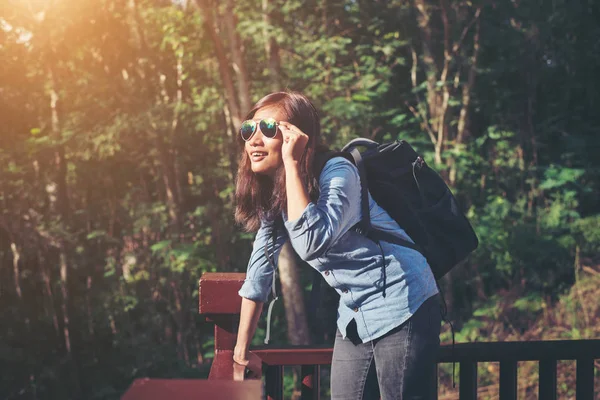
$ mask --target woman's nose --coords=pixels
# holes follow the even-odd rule
[[[255,145],[259,145],[263,143],[263,135],[260,129],[257,126],[257,130],[248,141],[249,144],[254,146]]]

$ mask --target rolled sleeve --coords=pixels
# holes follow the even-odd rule
[[[272,273],[270,273],[271,276],[264,279],[255,280],[246,278],[241,288],[238,292],[239,295],[244,298],[259,302],[266,302],[268,299],[268,295],[272,285]]]
[[[319,217],[316,205],[313,203],[309,203],[302,213],[300,217],[293,221],[287,221],[285,224],[286,229],[291,239],[294,239],[303,234],[307,231],[311,229],[318,221]]]
[[[361,187],[358,171],[352,163],[344,158],[337,157],[328,161],[325,165],[319,179],[320,194],[317,203],[309,203],[298,219],[286,222],[285,226],[294,249],[303,260],[309,261],[322,255],[349,229],[361,219],[360,199]]]
[[[276,264],[280,250],[287,237],[286,231],[280,228],[277,232],[277,237],[274,243],[272,239],[272,224],[263,223],[256,236],[254,241],[252,253],[248,264],[246,277],[242,286],[238,293],[242,297],[261,302],[266,302],[272,287],[274,268],[269,261],[265,252],[265,245],[267,245],[267,252]]]

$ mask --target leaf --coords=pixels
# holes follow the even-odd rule
[[[395,116],[394,116],[390,122],[391,124],[396,125],[401,125],[407,120],[408,116],[407,114],[399,114]]]
[[[87,240],[91,240],[96,238],[100,238],[106,236],[106,231],[102,230],[95,230],[91,232],[86,236]]]
[[[585,171],[581,169],[570,168],[552,165],[546,170],[544,174],[545,180],[540,184],[540,188],[546,190],[555,188],[563,186],[568,183],[574,183],[583,175]]]
[[[369,102],[371,101],[370,97],[360,94],[355,94],[352,96],[352,100],[360,102]]]
[[[165,249],[170,247],[172,242],[169,240],[163,240],[152,245],[151,247],[151,251],[154,253],[156,253],[161,251]]]

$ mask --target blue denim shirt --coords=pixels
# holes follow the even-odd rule
[[[348,160],[337,157],[326,162],[319,179],[320,193],[317,203],[309,203],[298,220],[289,221],[284,214],[285,230],[279,228],[276,240],[271,239],[271,223],[263,223],[256,235],[245,281],[239,293],[243,297],[262,302],[266,302],[271,289],[274,270],[267,258],[264,247],[267,242],[269,256],[276,260],[283,244],[289,239],[296,253],[311,266],[321,273],[326,282],[340,294],[337,323],[338,329],[346,338],[346,327],[351,320],[355,319],[359,337],[365,342],[378,338],[409,319],[424,301],[438,292],[435,280],[427,261],[418,251],[381,241],[381,250],[376,242],[350,229],[361,220],[360,195],[361,191],[360,180],[357,168]],[[369,195],[370,213],[373,227],[411,241],[404,231]],[[384,292],[383,255],[385,259],[385,297]]]

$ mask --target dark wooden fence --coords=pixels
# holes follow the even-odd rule
[[[570,340],[561,341],[458,343],[453,349],[451,345],[441,346],[437,363],[449,363],[456,362],[460,366],[459,379],[459,395],[461,400],[477,399],[477,362],[499,362],[500,367],[499,388],[501,400],[517,399],[517,362],[522,361],[539,361],[539,400],[557,400],[557,360],[576,360],[576,400],[594,400],[594,359],[600,359],[600,340]],[[231,380],[233,372],[232,356],[235,340],[241,300],[237,293],[244,280],[244,274],[230,273],[207,273],[202,276],[199,285],[199,312],[215,324],[215,356],[208,380]],[[283,366],[301,366],[302,386],[302,399],[319,399],[319,370],[321,365],[331,364],[332,348],[298,347],[262,347],[252,349],[251,353],[262,361],[265,380],[265,391],[268,399],[283,399]],[[437,398],[437,387],[432,387],[432,398]],[[430,372],[437,375],[437,366]]]

